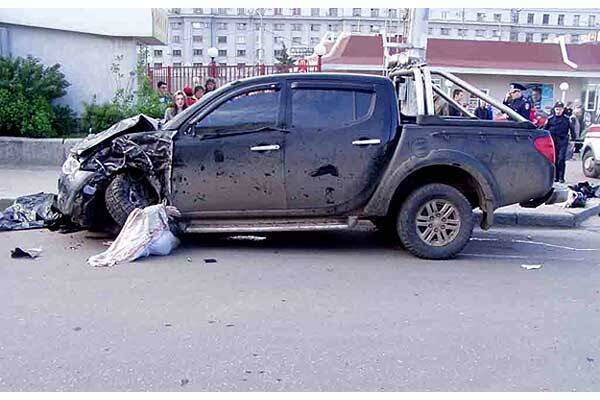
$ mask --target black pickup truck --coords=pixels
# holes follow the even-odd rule
[[[536,207],[552,194],[554,149],[551,137],[500,103],[452,75],[423,66],[413,66],[394,71],[387,77],[351,74],[286,74],[257,77],[233,82],[208,95],[161,127],[143,116],[125,121],[76,145],[63,167],[56,204],[67,222],[86,227],[114,222],[119,227],[133,209],[163,201],[178,208],[182,215],[177,224],[183,232],[263,232],[349,229],[364,219],[399,239],[417,257],[440,259],[453,257],[468,243],[474,224],[474,208],[483,211],[482,228],[490,228],[496,207],[517,203]],[[438,80],[447,80],[496,107],[508,119],[501,121],[478,120],[465,106],[452,101]],[[458,110],[459,117],[435,114],[440,102]]]

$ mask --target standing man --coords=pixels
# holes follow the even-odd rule
[[[159,101],[163,107],[165,109],[171,105],[172,101],[171,95],[168,92],[168,88],[167,84],[163,81],[159,81],[157,84],[159,99]]]
[[[463,90],[461,89],[454,89],[452,94],[453,100],[457,101],[456,102],[462,106],[464,106],[464,101],[465,95]],[[449,115],[452,116],[463,116],[463,113],[458,109],[451,104],[449,104]]]
[[[522,91],[526,89],[523,85],[517,84],[512,84],[511,88],[507,94],[503,103],[509,107],[520,115],[525,119],[530,120],[531,114],[531,105],[529,101],[522,96]]]
[[[555,104],[553,113],[549,118],[544,128],[551,133],[555,148],[555,182],[565,183],[566,155],[569,142],[569,134],[571,131],[571,125],[568,117],[564,113],[564,104],[559,101]]]

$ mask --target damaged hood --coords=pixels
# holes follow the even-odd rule
[[[89,152],[104,143],[112,141],[116,137],[131,133],[156,131],[158,128],[158,120],[143,114],[140,114],[135,116],[125,119],[113,125],[104,131],[96,134],[90,135],[83,140],[71,149],[71,153],[81,156]]]

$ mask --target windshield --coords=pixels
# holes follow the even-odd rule
[[[199,100],[185,110],[181,113],[177,115],[171,120],[162,126],[162,129],[167,130],[176,130],[183,121],[187,120],[187,118],[193,114],[213,97],[217,94],[220,93],[230,87],[235,82],[231,82],[217,89],[206,94]]]

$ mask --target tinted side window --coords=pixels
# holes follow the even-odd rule
[[[215,132],[237,131],[245,129],[254,129],[266,126],[274,126],[277,124],[279,105],[279,99],[280,93],[279,89],[262,89],[244,93],[230,99],[223,103],[196,124],[196,129],[209,130]]]
[[[292,92],[292,126],[303,128],[317,128],[338,127],[351,124],[368,116],[371,111],[375,96],[374,92],[368,92],[348,90],[322,89],[310,89],[294,89]]]

